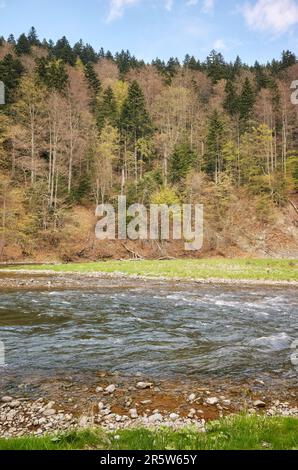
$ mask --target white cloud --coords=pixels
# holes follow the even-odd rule
[[[203,8],[203,12],[206,13],[212,13],[214,9],[215,4],[215,0],[204,0]]]
[[[295,0],[257,0],[255,4],[246,3],[242,10],[245,19],[249,27],[254,30],[265,31],[270,31],[274,34],[281,34],[287,32],[294,26],[298,24],[298,2]]]
[[[165,6],[166,10],[171,11],[173,6],[173,0],[165,0]]]
[[[218,51],[221,50],[225,50],[227,47],[224,41],[225,40],[219,39],[217,39],[214,44],[213,47],[214,49]]]
[[[109,14],[107,20],[109,22],[116,20],[118,18],[122,17],[123,14],[126,7],[134,5],[140,2],[138,1],[140,0],[110,0],[110,7]]]
[[[198,0],[188,0],[187,2],[187,6],[193,6],[198,4]]]
[[[143,1],[144,0],[110,0],[109,3],[110,4],[108,17],[107,18],[107,22],[111,22],[122,17],[126,8],[132,6],[133,6]],[[175,0],[157,0],[162,3],[163,3],[165,8],[167,11],[171,11],[173,7],[174,1]],[[192,1],[197,1],[195,0],[189,0]]]

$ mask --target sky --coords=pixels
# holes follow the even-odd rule
[[[279,58],[282,50],[289,49],[298,55],[298,0],[62,0],[0,0],[0,35],[7,37],[11,32],[17,37],[24,32],[28,32],[31,26],[35,26],[41,39],[45,38],[56,40],[65,34],[72,45],[81,38],[98,50],[102,47],[113,52],[127,49],[138,58],[149,62],[157,56],[165,60],[172,56],[182,59],[188,53],[203,61],[212,49],[222,52],[227,60],[234,60],[238,54],[247,63],[252,64],[257,60],[264,63],[273,58]]]

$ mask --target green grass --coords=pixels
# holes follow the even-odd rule
[[[39,437],[27,437],[16,439],[0,439],[0,450],[77,450],[81,449],[100,450],[269,450],[298,450],[298,418],[271,418],[252,416],[237,416],[210,423],[207,427],[207,433],[200,433],[190,428],[175,432],[164,428],[154,431],[146,429],[137,429],[125,430],[114,433],[106,433],[100,430],[73,431],[63,435]]]
[[[183,259],[167,261],[112,261],[91,263],[69,264],[64,264],[51,266],[43,265],[36,265],[24,266],[12,269],[44,270],[48,270],[56,272],[99,273],[121,273],[129,275],[140,275],[154,277],[160,277],[192,279],[210,279],[247,280],[298,281],[298,260],[258,259],[226,259],[212,258],[208,259],[195,260]]]

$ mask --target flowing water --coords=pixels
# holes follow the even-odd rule
[[[5,345],[6,365],[2,371],[12,371],[27,374],[41,371],[49,375],[59,370],[99,370],[118,371],[124,374],[144,373],[151,377],[176,377],[195,378],[200,376],[217,377],[235,377],[242,378],[271,374],[287,378],[297,376],[297,372],[291,362],[291,345],[298,337],[298,304],[297,293],[294,288],[231,287],[190,284],[185,283],[174,285],[169,283],[143,282],[121,286],[120,281],[102,281],[102,285],[97,289],[74,290],[0,292],[0,339]]]

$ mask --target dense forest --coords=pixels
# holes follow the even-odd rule
[[[0,107],[0,259],[7,260],[36,259],[40,256],[68,260],[83,258],[125,257],[137,252],[147,256],[183,256],[182,244],[143,242],[136,249],[96,241],[94,234],[94,208],[100,202],[116,202],[118,194],[126,194],[129,203],[152,203],[197,202],[205,205],[205,252],[229,255],[239,255],[247,252],[265,255],[284,254],[291,257],[297,245],[298,133],[298,107],[291,103],[291,83],[298,78],[298,59],[291,51],[284,51],[279,59],[263,64],[246,65],[238,56],[233,63],[225,61],[221,53],[214,51],[202,62],[187,54],[182,64],[176,57],[166,62],[157,58],[150,64],[137,60],[128,50],[113,54],[102,49],[98,52],[81,40],[72,47],[65,36],[56,42],[39,39],[34,27],[28,34],[23,34],[16,40],[13,35],[0,39],[0,79],[5,85],[6,104]]]

